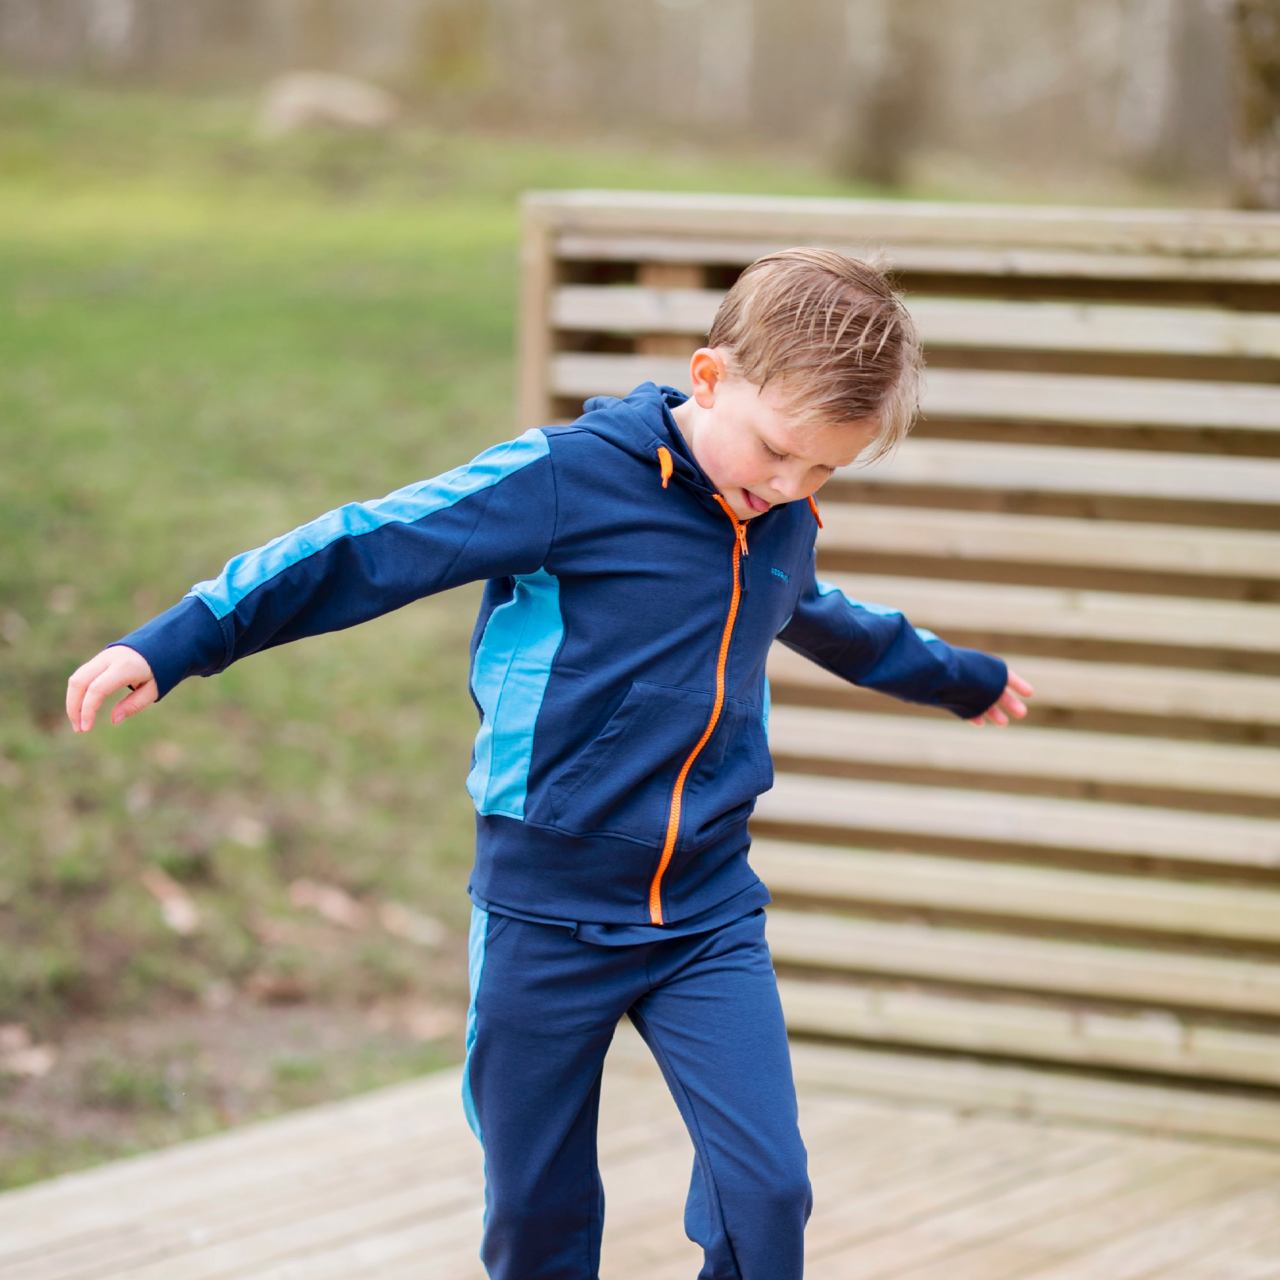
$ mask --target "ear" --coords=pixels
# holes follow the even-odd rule
[[[717,388],[728,376],[727,366],[718,349],[704,347],[695,351],[691,358],[690,373],[694,401],[703,409],[713,408]]]

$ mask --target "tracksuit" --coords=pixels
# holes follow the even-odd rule
[[[696,1152],[685,1227],[706,1252],[703,1280],[799,1278],[809,1193],[782,1017],[762,925],[768,892],[749,866],[747,821],[756,797],[771,786],[766,655],[775,638],[852,683],[971,717],[985,711],[1005,688],[1007,670],[999,658],[948,645],[887,607],[853,600],[815,577],[816,505],[792,502],[740,523],[700,469],[669,412],[684,396],[646,383],[624,399],[596,398],[574,424],[531,430],[458,468],[375,501],[349,504],[228,563],[219,578],[197,584],[180,603],[121,641],[148,659],[163,696],[186,676],[214,674],[242,656],[301,637],[344,628],[467,581],[487,582],[473,637],[470,687],[481,717],[467,786],[477,813],[464,1109],[484,1148],[488,1192],[482,1257],[494,1280],[588,1280],[596,1275],[604,1207],[594,1142],[602,1063],[617,1019],[628,1014],[656,1056],[692,1136]]]

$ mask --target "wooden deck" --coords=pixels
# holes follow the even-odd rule
[[[1020,1276],[1046,1280],[1259,1280],[1280,1276],[1280,1151],[928,1108],[839,1093],[803,1085],[802,1122],[810,1152],[816,1204],[808,1235],[809,1280],[999,1280]],[[483,1280],[477,1254],[483,1193],[482,1156],[462,1117],[456,1070],[0,1196],[0,1277],[9,1280]],[[611,1280],[693,1280],[701,1259],[680,1227],[692,1151],[665,1088],[633,1035],[624,1035],[610,1059],[601,1118],[601,1153],[610,1205],[601,1274]]]

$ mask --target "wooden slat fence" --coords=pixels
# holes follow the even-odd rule
[[[769,931],[792,1032],[848,1044],[847,1074],[884,1080],[886,1060],[903,1063],[903,1078],[990,1080],[1020,1070],[1039,1105],[1081,1089],[1175,1086],[1190,1115],[1228,1097],[1280,1114],[1280,216],[1206,211],[1028,209],[930,204],[565,192],[527,198],[521,369],[522,426],[572,419],[590,394],[624,394],[645,378],[686,387],[689,354],[703,341],[722,294],[756,256],[794,244],[831,244],[895,271],[926,341],[929,381],[923,420],[893,460],[840,473],[823,491],[820,572],[854,598],[890,603],[950,640],[996,650],[1038,686],[1033,716],[1013,731],[979,730],[851,688],[780,647],[770,661],[777,785],[757,806],[753,860],[775,894]]]

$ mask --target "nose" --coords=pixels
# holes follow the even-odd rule
[[[779,495],[779,500],[783,502],[789,502],[804,498],[809,491],[804,486],[808,471],[802,472],[797,471],[780,474],[771,479],[770,485]]]

